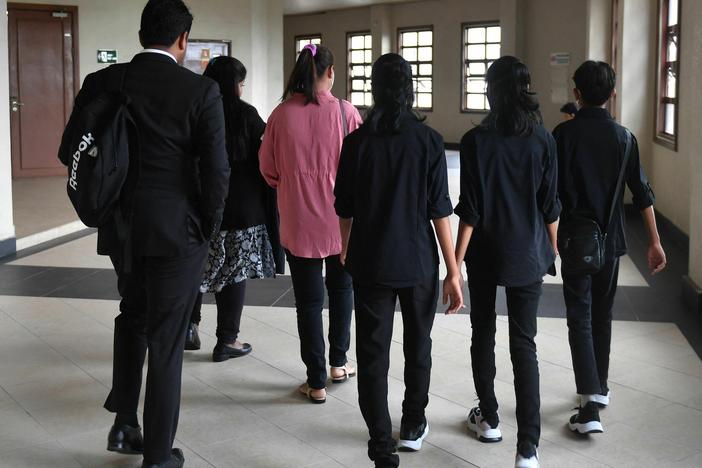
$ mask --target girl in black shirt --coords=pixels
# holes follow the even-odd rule
[[[374,64],[372,72],[372,91],[375,103],[365,123],[344,140],[335,188],[336,210],[341,222],[342,260],[353,278],[354,286],[358,371],[359,403],[370,434],[368,453],[376,467],[395,467],[399,466],[387,403],[389,354],[397,298],[401,304],[404,328],[405,379],[406,389],[398,448],[413,451],[419,450],[429,430],[425,416],[431,369],[431,333],[439,291],[439,260],[432,222],[447,265],[448,275],[444,283],[444,304],[450,299],[449,313],[455,313],[462,305],[458,268],[454,256],[449,220],[452,208],[448,192],[447,169],[443,140],[439,134],[421,122],[412,110],[414,95],[410,64],[397,54],[385,54]]]
[[[538,467],[537,448],[540,436],[539,395],[539,377],[535,342],[537,313],[544,275],[553,268],[556,252],[556,234],[560,208],[557,193],[557,163],[554,139],[541,125],[538,102],[529,90],[530,76],[527,67],[516,58],[505,56],[493,63],[487,73],[487,91],[491,110],[481,125],[468,132],[461,141],[461,188],[460,201],[454,212],[461,218],[456,249],[457,261],[466,260],[471,301],[472,344],[471,353],[474,380],[480,404],[469,413],[468,426],[484,442],[498,442],[502,437],[499,427],[498,406],[494,391],[496,314],[494,309],[497,285],[506,287],[509,322],[509,344],[514,373],[517,402],[518,443],[515,467],[520,468]]]
[[[251,344],[238,342],[239,329],[244,303],[247,279],[275,277],[277,263],[284,268],[284,262],[277,238],[276,224],[277,216],[273,190],[268,187],[259,171],[258,152],[266,125],[255,108],[241,99],[246,72],[244,65],[237,59],[230,57],[217,57],[209,63],[204,75],[217,81],[222,92],[226,127],[226,142],[231,168],[229,190],[220,231],[210,243],[209,255],[200,291],[214,293],[217,304],[217,344],[213,351],[213,361],[218,362],[248,354],[252,349]],[[200,295],[196,304],[186,338],[186,349],[199,349],[200,345],[197,334],[202,296]]]

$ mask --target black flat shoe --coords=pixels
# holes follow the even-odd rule
[[[201,341],[199,337],[198,329],[198,325],[195,323],[190,323],[186,332],[185,350],[199,350],[201,347]]]
[[[171,459],[164,462],[158,463],[150,463],[144,460],[142,464],[142,468],[182,468],[184,465],[184,456],[182,450],[177,448],[172,449]]]
[[[247,343],[243,343],[241,349],[234,348],[218,342],[214,349],[212,358],[214,362],[222,362],[227,360],[231,358],[235,358],[244,356],[252,352],[252,346]]]
[[[143,453],[143,438],[140,427],[134,427],[124,424],[120,425],[114,425],[109,432],[107,450],[113,452],[124,454],[130,454],[135,455]]]

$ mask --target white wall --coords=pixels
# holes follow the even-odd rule
[[[10,140],[9,101],[9,83],[8,66],[0,67],[0,103],[4,103],[0,107],[0,242],[15,238],[15,230],[13,220],[12,197],[12,186]],[[7,15],[0,17],[0,64],[8,64],[8,26]],[[6,11],[6,0],[0,0],[0,12]]]

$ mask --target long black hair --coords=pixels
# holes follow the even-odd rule
[[[531,78],[527,66],[514,56],[503,56],[491,65],[487,73],[487,92],[491,110],[481,124],[483,127],[493,129],[505,135],[511,135],[526,136],[531,134],[536,126],[543,123],[536,94],[530,91]]]
[[[408,116],[419,121],[425,120],[413,111],[414,97],[414,89],[411,65],[400,55],[393,53],[388,53],[380,57],[373,65],[371,78],[374,103],[367,116],[366,121],[373,133],[394,133],[400,130],[403,117]]]
[[[296,93],[301,93],[305,95],[306,104],[313,103],[318,104],[315,89],[315,81],[325,73],[330,66],[334,65],[334,56],[330,49],[321,45],[311,45],[302,50],[299,55],[296,64],[290,76],[282,98],[284,100]]]
[[[245,80],[247,71],[242,62],[233,57],[222,56],[211,59],[203,75],[216,81],[219,85],[223,98],[226,129],[226,145],[231,161],[241,161],[247,159],[249,152],[249,131],[247,106],[241,99],[237,90],[239,84]]]

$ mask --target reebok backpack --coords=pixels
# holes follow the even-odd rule
[[[128,109],[129,99],[123,92],[124,77],[126,73],[126,65],[118,78],[118,86],[110,87],[81,109],[70,129],[71,134],[63,135],[68,144],[62,147],[63,154],[58,155],[61,160],[67,162],[68,168],[67,192],[77,214],[82,222],[88,227],[99,227],[112,220],[118,207],[123,187],[127,178],[129,168],[130,150],[134,149],[136,134],[134,121]],[[112,77],[118,74],[113,72]]]

